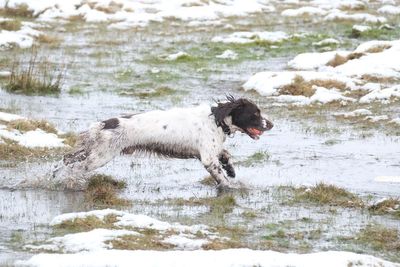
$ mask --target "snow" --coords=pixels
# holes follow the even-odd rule
[[[24,146],[30,148],[39,148],[37,147],[44,148],[44,147],[51,148],[64,147],[67,146],[63,143],[64,139],[59,138],[56,134],[52,133],[48,133],[40,129],[37,129],[33,131],[29,131],[24,133],[14,130],[0,129],[0,136],[17,142],[19,145]]]
[[[60,224],[65,221],[72,220],[76,218],[85,218],[89,216],[94,216],[102,220],[108,215],[117,215],[117,222],[113,225],[120,227],[149,228],[160,231],[174,230],[180,232],[187,232],[196,233],[199,231],[206,233],[208,233],[207,226],[203,225],[197,225],[187,226],[176,223],[171,224],[167,222],[161,221],[145,215],[139,214],[134,214],[116,210],[112,209],[106,209],[102,210],[97,210],[85,212],[71,213],[63,214],[56,217],[50,222],[50,225],[55,225]]]
[[[304,15],[310,16],[314,16],[318,15],[322,16],[326,14],[328,12],[320,8],[308,6],[307,6],[296,9],[288,9],[284,10],[281,14],[282,16],[291,17],[306,16]]]
[[[382,182],[395,183],[400,183],[400,176],[378,176],[377,178],[376,176],[374,180],[378,182]]]
[[[171,61],[178,60],[176,59],[184,58],[189,56],[190,55],[185,52],[179,51],[181,52],[178,52],[174,54],[168,55],[166,58],[166,60]]]
[[[384,23],[388,20],[384,17],[381,17],[372,15],[367,13],[362,13],[348,14],[339,10],[334,10],[326,16],[325,16],[324,20],[327,21],[339,21],[343,20],[350,21],[362,22],[377,23]]]
[[[379,90],[381,89],[374,90],[368,94],[360,98],[360,103],[369,103],[373,101],[379,100],[380,101],[388,101],[392,98],[400,98],[400,85],[396,85],[391,87],[383,89]]]
[[[372,27],[366,25],[362,25],[356,24],[357,25],[353,25],[352,29],[354,29],[352,30],[360,33],[368,31],[372,29]]]
[[[222,54],[216,56],[216,58],[223,59],[229,59],[233,60],[237,59],[238,55],[237,53],[233,51],[228,49],[229,50],[225,50]]]
[[[296,76],[301,76],[305,81],[316,80],[333,80],[345,83],[347,88],[355,88],[355,84],[350,78],[333,73],[329,72],[305,71],[291,71],[273,72],[268,71],[264,72],[261,72],[254,75],[242,86],[245,91],[251,90],[255,90],[259,93],[264,96],[269,96],[276,95],[281,87],[291,84]]]
[[[300,54],[288,62],[287,67],[296,71],[288,71],[272,72],[268,71],[256,73],[245,82],[243,86],[244,91],[254,90],[263,96],[274,96],[279,94],[279,89],[286,85],[290,84],[296,76],[301,76],[304,80],[308,81],[316,79],[321,80],[333,80],[347,84],[345,90],[365,90],[369,93],[356,100],[362,103],[369,103],[375,101],[386,103],[400,98],[400,86],[391,84],[391,80],[400,79],[400,61],[393,60],[393,58],[400,58],[400,40],[388,41],[373,40],[360,44],[354,51],[337,51],[306,53]],[[280,102],[300,102],[304,104],[308,103],[319,102],[323,103],[326,100],[318,99],[318,95],[313,98],[308,99],[300,96],[281,96],[276,99]],[[361,54],[361,57],[348,60],[342,64],[335,67],[326,66],[337,55],[346,58],[352,53]],[[368,82],[367,76],[389,80],[378,83]],[[324,91],[324,99],[327,93],[332,97],[338,97],[344,92]],[[342,96],[340,100],[351,101],[356,101]]]
[[[0,112],[0,121],[10,122],[11,121],[15,120],[26,119],[23,117],[18,115],[2,112]]]
[[[54,133],[48,133],[40,129],[24,132],[24,133],[14,129],[9,130],[5,125],[0,124],[0,137],[6,138],[12,140],[16,142],[20,145],[30,148],[54,148],[63,147],[67,146],[63,143],[64,139],[60,138]],[[4,112],[0,112],[0,121],[8,122],[16,120],[28,120],[21,116]]]
[[[372,115],[372,112],[366,109],[358,109],[351,112],[343,113],[335,113],[334,116],[343,116],[344,118],[348,118],[364,116]]]
[[[321,87],[315,86],[312,88],[316,89],[316,92],[310,97],[310,101],[313,102],[318,102],[324,104],[337,101],[347,101],[351,102],[356,101],[352,98],[346,97],[344,96],[338,91],[334,89],[328,89]]]
[[[135,235],[142,235],[134,231],[124,230],[116,230],[104,229],[98,228],[100,229],[95,229],[88,232],[85,232],[70,234],[60,237],[55,237],[50,239],[45,242],[48,244],[40,245],[26,245],[25,249],[37,250],[41,250],[60,251],[66,253],[75,253],[83,251],[92,251],[97,250],[108,249],[112,248],[112,244],[106,244],[105,241],[110,241],[122,236]]]
[[[371,122],[376,122],[384,120],[389,120],[389,117],[386,115],[383,115],[379,116],[368,116],[364,119],[367,120]]]
[[[398,6],[389,5],[385,5],[378,9],[379,14],[380,13],[394,15],[399,15],[400,13],[400,7]]]
[[[288,67],[293,69],[302,70],[310,70],[317,69],[320,67],[324,66],[330,61],[334,59],[336,55],[337,55],[345,57],[351,52],[343,51],[328,51],[330,52],[316,53],[303,53],[296,56],[295,58],[288,62]]]
[[[3,49],[9,49],[16,45],[21,48],[30,48],[33,44],[33,38],[25,34],[18,31],[17,32],[11,31],[2,30],[0,33],[0,48]]]
[[[239,17],[244,17],[254,13],[263,13],[276,11],[272,5],[263,4],[256,0],[237,0],[231,1],[209,2],[198,0],[187,1],[181,0],[170,0],[138,1],[120,0],[116,1],[110,0],[95,1],[91,0],[76,0],[64,1],[60,0],[38,1],[16,0],[11,0],[7,2],[9,7],[14,7],[20,4],[27,4],[30,10],[41,20],[52,20],[58,18],[62,18],[66,19],[72,16],[82,16],[85,21],[92,22],[132,22],[136,21],[136,25],[146,25],[151,21],[162,21],[168,18],[173,18],[185,21],[198,21],[215,20],[234,16]],[[0,1],[1,6],[5,6],[5,0]],[[108,13],[103,11],[108,9]]]
[[[400,118],[396,118],[394,119],[393,119],[389,122],[391,123],[400,125]]]
[[[140,263],[141,267],[151,266],[170,267],[185,267],[189,266],[194,267],[214,266],[225,267],[259,266],[266,267],[272,266],[277,267],[281,266],[308,267],[320,267],[322,262],[324,267],[346,267],[351,265],[366,266],[399,267],[399,264],[389,262],[372,256],[353,253],[352,252],[330,251],[306,254],[284,253],[269,251],[252,250],[243,248],[243,249],[212,250],[176,251],[151,251],[139,250],[135,251],[119,250],[98,250],[73,254],[39,254],[26,261],[17,261],[15,266],[48,267],[56,266],[61,267],[78,267],[82,266],[89,267],[112,266],[124,267],[125,266],[132,266],[132,263]]]
[[[265,32],[235,32],[227,36],[217,36],[213,38],[212,37],[212,42],[233,43],[244,44],[253,43],[259,41],[263,41],[273,43],[277,43],[286,40],[290,38],[290,36],[284,32],[280,31],[271,32],[267,31],[263,31]]]
[[[340,43],[341,42],[333,38],[328,38],[323,40],[322,40],[318,42],[314,42],[313,45],[314,46],[320,47],[334,45],[339,45]]]
[[[168,237],[162,241],[164,243],[171,244],[175,246],[179,249],[191,250],[200,249],[201,249],[203,245],[204,245],[210,242],[204,239],[195,239],[195,240],[188,238],[183,234],[179,234],[181,235],[173,235]]]

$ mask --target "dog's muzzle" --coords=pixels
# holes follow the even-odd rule
[[[264,131],[271,130],[273,127],[274,126],[272,122],[264,118],[262,120],[262,127]]]

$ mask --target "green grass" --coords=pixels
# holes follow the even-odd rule
[[[64,77],[64,73],[59,66],[55,66],[44,58],[39,59],[36,50],[33,49],[28,63],[26,64],[20,61],[15,61],[11,70],[11,75],[4,87],[9,92],[30,95],[45,95],[58,94],[61,92],[62,82]]]
[[[357,207],[363,207],[364,205],[363,201],[359,197],[352,193],[342,188],[332,185],[328,185],[323,183],[319,183],[313,187],[307,188],[303,188],[305,187],[295,189],[294,202],[306,202],[324,205],[339,206],[348,208]]]
[[[268,152],[264,151],[257,151],[251,155],[246,159],[244,161],[240,161],[236,163],[238,164],[247,167],[254,166],[254,165],[262,163],[269,160],[271,156],[270,155]]]

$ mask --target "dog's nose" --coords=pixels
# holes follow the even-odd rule
[[[270,121],[264,118],[263,121],[263,127],[267,130],[271,130],[274,126],[274,124]]]

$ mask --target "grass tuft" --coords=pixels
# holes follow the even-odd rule
[[[400,218],[400,200],[397,198],[390,198],[370,206],[368,209],[371,213],[379,215],[386,214],[392,214]]]
[[[356,242],[371,246],[373,249],[377,250],[396,251],[400,252],[400,234],[398,229],[394,228],[388,228],[384,226],[380,225],[369,225],[360,231],[356,237]]]
[[[315,186],[310,188],[299,188],[295,190],[295,201],[304,201],[319,204],[346,207],[363,207],[364,205],[363,201],[357,196],[350,192],[346,190],[333,185],[329,185],[322,183],[320,183]]]
[[[21,120],[16,120],[10,121],[7,125],[8,130],[14,129],[23,132],[33,131],[39,128],[40,129],[46,132],[51,133],[57,134],[57,130],[55,126],[44,120],[31,120],[19,119]]]
[[[122,189],[126,188],[126,183],[122,181],[118,181],[114,179],[110,176],[99,174],[92,176],[89,181],[85,196],[86,201],[92,205],[97,206],[124,206],[132,204],[129,200],[123,199],[118,197],[118,191]]]
[[[113,214],[112,214],[105,216],[103,220],[102,220],[96,216],[89,216],[82,218],[75,218],[71,220],[67,220],[62,222],[62,223],[55,225],[54,227],[59,230],[63,230],[69,232],[74,232],[89,231],[98,228],[103,228],[112,229],[116,228],[114,224],[117,220],[117,216]]]
[[[20,30],[21,26],[21,24],[20,20],[5,20],[0,22],[0,29],[3,30],[12,31],[16,31]]]
[[[329,66],[336,67],[340,65],[344,64],[350,60],[357,59],[363,56],[365,54],[361,53],[351,53],[345,57],[338,54],[334,55],[336,56],[325,65]]]
[[[12,67],[10,76],[8,82],[5,86],[5,89],[10,92],[16,93],[20,93],[29,95],[34,94],[42,95],[49,94],[60,94],[64,72],[52,67],[52,64],[45,59],[38,59],[36,50],[32,50],[33,52],[26,66],[21,61],[15,61]]]
[[[33,16],[33,10],[30,10],[28,5],[26,4],[20,4],[16,5],[13,7],[9,7],[8,5],[8,1],[6,1],[6,4],[4,8],[0,9],[0,15],[10,17],[15,17],[32,18]]]
[[[30,148],[20,145],[14,141],[7,139],[0,139],[5,143],[0,143],[0,159],[3,160],[24,161],[29,160],[33,158],[40,158],[44,157],[51,156],[52,152],[56,154],[59,149],[37,148]]]
[[[312,96],[315,92],[315,91],[310,84],[311,83],[306,82],[301,76],[297,75],[296,75],[291,84],[286,85],[281,88],[280,90],[280,94],[287,95],[299,96],[300,95],[308,97]]]
[[[253,165],[261,163],[265,161],[268,161],[270,158],[271,157],[269,153],[265,151],[260,151],[256,152],[247,158],[246,160],[237,163],[246,167],[254,166]]]

